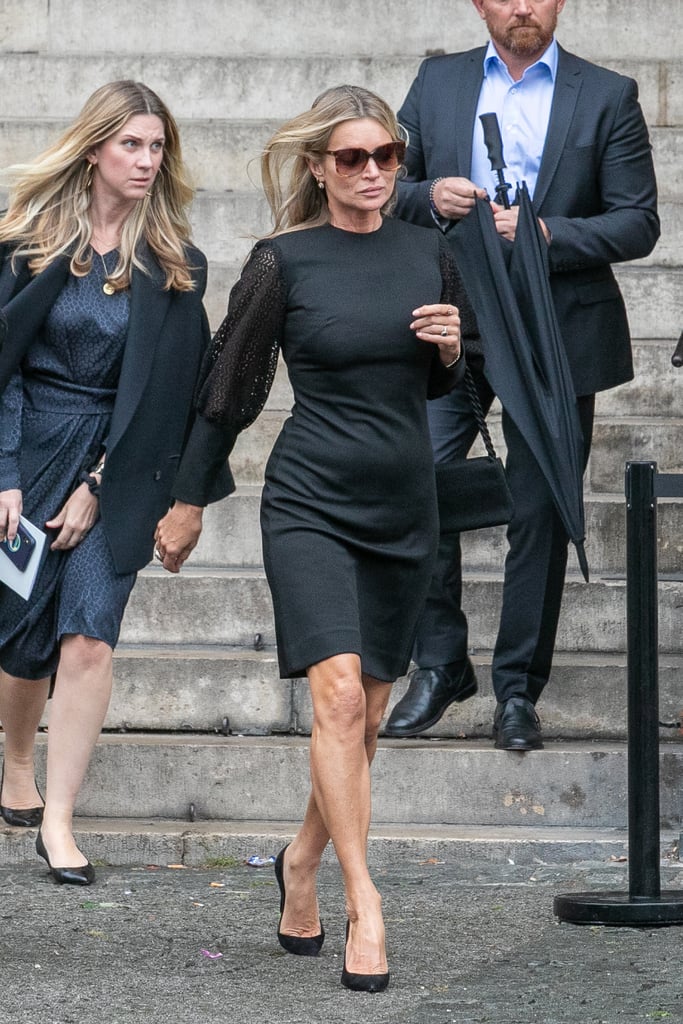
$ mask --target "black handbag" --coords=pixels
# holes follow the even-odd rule
[[[463,457],[435,465],[436,484],[441,533],[454,533],[507,524],[511,519],[515,508],[502,462],[497,456],[488,429],[485,417],[469,367],[465,373],[464,382],[476,421],[487,452],[485,456],[471,458]]]

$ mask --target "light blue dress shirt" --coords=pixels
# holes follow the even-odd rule
[[[483,128],[478,115],[494,111],[498,117],[503,145],[503,156],[506,166],[505,179],[512,187],[508,194],[512,203],[517,183],[525,181],[532,199],[536,183],[546,136],[556,77],[558,58],[557,44],[554,38],[551,44],[539,60],[525,70],[520,81],[515,82],[490,41],[484,59],[484,75],[476,113],[473,135],[471,179],[475,184],[486,189],[491,198],[495,200],[495,187],[498,182],[497,174],[492,171],[484,141]]]

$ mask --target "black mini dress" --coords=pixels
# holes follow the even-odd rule
[[[295,401],[266,466],[261,512],[264,564],[273,601],[280,672],[283,679],[303,675],[309,666],[339,653],[357,653],[364,673],[391,682],[408,668],[418,616],[428,589],[439,537],[432,453],[426,415],[426,399],[448,392],[461,376],[464,360],[448,371],[441,363],[437,346],[419,341],[409,327],[416,306],[443,301],[460,306],[465,300],[454,260],[439,233],[387,218],[376,232],[352,233],[327,225],[288,233],[257,243],[231,296],[228,314],[213,340],[210,371],[199,402],[204,417],[239,431],[252,422],[266,401],[279,351],[284,355]]]

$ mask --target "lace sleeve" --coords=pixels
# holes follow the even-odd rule
[[[265,241],[256,245],[230,295],[227,314],[215,334],[206,356],[199,396],[199,411],[207,420],[231,427],[237,433],[249,426],[261,412],[270,391],[276,370],[286,307],[286,288],[278,249],[271,242]]]
[[[451,248],[444,240],[440,239],[440,265],[443,284],[441,302],[453,304],[458,307],[461,324],[461,336],[468,349],[479,346],[471,344],[479,340],[479,332],[475,313],[468,297]]]
[[[467,338],[478,338],[478,330],[474,313],[468,299],[453,255],[447,243],[440,236],[439,245],[440,268],[442,280],[441,302],[458,307],[461,323],[461,345],[464,353]],[[438,350],[435,346],[428,386],[427,399],[440,397],[452,390],[464,375],[465,359],[460,357],[455,365],[449,368],[443,365]]]

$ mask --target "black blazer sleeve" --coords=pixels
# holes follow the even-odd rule
[[[638,100],[636,81],[611,74],[597,91],[598,100],[590,100],[595,94],[590,82],[597,73],[589,66],[583,88],[586,103],[592,103],[594,115],[590,134],[585,129],[570,133],[554,178],[552,190],[537,208],[551,233],[552,240],[549,250],[551,272],[559,273],[641,258],[651,253],[661,230],[657,213],[657,190],[648,132]]]

